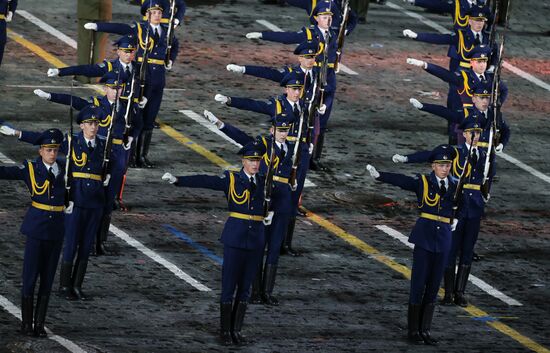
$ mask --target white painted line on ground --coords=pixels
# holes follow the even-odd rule
[[[498,299],[511,306],[522,306],[523,304],[501,292],[487,283],[471,274],[469,275],[469,281],[488,294]],[[408,239],[405,235],[394,229],[385,225],[375,225],[375,227],[383,232],[396,239],[410,248],[414,248],[413,244],[409,243]]]
[[[4,155],[4,154],[0,152],[0,162],[6,164],[15,164],[15,162],[8,157]]]
[[[23,17],[40,28],[49,33],[63,42],[75,49],[77,49],[77,42],[63,33],[54,28],[28,12],[24,10],[17,9],[17,14]]]
[[[273,24],[268,21],[260,19],[261,20],[256,20],[256,22],[268,28],[269,30],[277,32],[282,32],[283,30],[277,26]],[[358,75],[358,73],[341,63],[340,64],[340,70],[350,75]]]
[[[387,2],[386,5],[391,8],[402,12],[409,16],[419,20],[419,21],[436,30],[443,34],[449,34],[453,32],[436,23],[417,13],[409,11],[400,6],[396,4],[391,2]],[[503,67],[511,71],[517,75],[523,78],[548,91],[550,91],[550,85],[547,83],[520,69],[509,63],[505,61],[503,63]]]
[[[180,110],[179,112],[183,113],[183,114],[201,125],[211,131],[220,136],[224,139],[236,146],[240,148],[242,145],[238,143],[222,132],[214,125],[200,115],[195,112],[191,110]],[[313,182],[306,178],[304,186],[308,188],[317,186]]]
[[[528,172],[544,181],[548,183],[550,183],[550,177],[545,174],[529,166],[515,158],[503,152],[502,152],[498,154],[497,155],[511,163]]]
[[[71,352],[76,353],[86,353],[86,351],[71,341],[67,339],[57,335],[53,334],[51,330],[45,328],[48,334],[48,338],[52,340],[57,342]],[[21,313],[19,308],[12,303],[4,296],[0,295],[0,305],[9,313],[18,319],[21,320],[20,312]]]
[[[174,274],[179,278],[183,280],[198,290],[204,292],[212,290],[196,280],[180,269],[175,265],[164,258],[152,250],[143,245],[143,244],[130,236],[125,232],[118,228],[111,223],[109,230],[115,235],[130,245],[135,248],[154,261],[163,266]]]

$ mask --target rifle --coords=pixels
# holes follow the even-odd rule
[[[132,73],[132,78],[130,84],[130,93],[128,94],[128,98],[126,110],[124,117],[125,123],[125,127],[123,135],[123,140],[125,144],[128,142],[128,139],[133,120],[133,109],[132,109],[134,101],[135,89],[135,69]]]
[[[495,44],[496,30],[498,20],[500,4],[500,0],[497,0],[492,3],[492,8],[493,22],[491,25],[491,29],[489,37],[489,48],[493,48],[494,44]]]
[[[167,39],[167,46],[165,58],[165,65],[168,65],[170,60],[173,42],[174,40],[174,30],[175,8],[175,0],[171,0],[170,3],[171,3],[170,8],[171,13],[169,22],[168,26]]]
[[[273,131],[270,152],[269,165],[268,163],[264,191],[264,217],[268,217],[271,200],[272,193],[273,189],[273,179],[275,171],[274,164],[276,156],[275,150],[277,126],[276,125],[276,117],[273,126]]]
[[[94,62],[95,41],[95,31],[89,31],[91,35],[90,48],[89,47],[90,52],[89,57],[89,65],[92,65]]]
[[[118,86],[120,79],[120,71],[119,69],[116,85],[115,87],[116,91],[116,98],[111,112],[111,116],[110,123],[108,129],[103,157],[102,168],[102,180],[105,181],[109,173],[110,163],[110,157],[112,150],[112,142],[113,138],[112,134],[113,132],[114,122],[117,117],[118,109],[119,94],[119,90]]]
[[[453,214],[452,215],[452,219],[457,219],[457,216],[461,201],[462,194],[464,185],[466,181],[466,177],[468,168],[470,164],[471,154],[473,146],[473,141],[475,133],[472,129],[471,136],[471,141],[466,158],[465,163],[459,178],[455,192],[453,196],[452,203]],[[473,170],[473,167],[470,169]]]
[[[141,38],[138,38],[138,42],[143,50],[142,63],[140,67],[140,71],[139,78],[140,88],[139,97],[138,101],[141,102],[145,92],[145,86],[146,70],[148,63],[149,49],[150,43],[150,20],[148,19],[147,29],[145,41],[144,46],[141,46]]]
[[[349,18],[349,13],[350,9],[349,4],[349,0],[344,0],[342,3],[342,19],[339,30],[337,40],[337,45],[336,58],[334,66],[334,71],[338,72],[340,62],[343,48],[344,44],[345,36],[346,29]]]
[[[69,133],[67,137],[67,152],[65,166],[65,173],[64,177],[65,187],[65,206],[69,208],[69,203],[71,200],[71,194],[72,176],[71,172],[72,158],[72,148],[73,128],[74,114],[73,101],[73,97],[74,79],[71,79],[71,84],[69,112],[69,121],[70,119]]]

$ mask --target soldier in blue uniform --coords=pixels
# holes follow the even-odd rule
[[[478,122],[484,129],[477,146],[486,149],[488,146],[490,124],[495,117],[494,108],[490,106],[490,93],[491,87],[488,82],[482,81],[471,91],[473,106],[459,111],[454,111],[443,106],[420,102],[412,97],[410,100],[411,104],[417,109],[428,112],[445,119],[449,122],[455,124],[459,127],[468,117],[472,116],[476,118]],[[497,125],[499,129],[500,139],[499,144],[494,148],[498,153],[502,152],[509,141],[511,132],[509,127],[500,110],[496,115]],[[464,141],[463,135],[461,140]]]
[[[176,177],[169,173],[165,173],[162,179],[180,187],[207,188],[224,192],[228,201],[229,215],[220,238],[224,248],[222,271],[222,290],[220,302],[221,341],[225,346],[233,343],[239,345],[246,342],[241,332],[250,294],[250,287],[261,260],[265,242],[264,231],[264,177],[259,174],[260,161],[265,152],[264,145],[256,141],[243,146],[239,153],[242,157],[243,168],[239,172],[225,171],[221,177],[205,175],[187,176]]]
[[[479,234],[481,219],[483,217],[486,200],[482,197],[481,187],[483,183],[485,162],[489,157],[486,149],[481,148],[477,145],[484,130],[476,115],[470,115],[461,124],[466,143],[454,148],[457,152],[452,164],[450,175],[458,180],[464,174],[465,182],[460,197],[460,202],[457,215],[458,223],[453,235],[452,245],[444,275],[444,282],[445,294],[442,304],[449,305],[453,303],[462,306],[467,306],[467,301],[464,294],[472,263],[475,244]],[[395,162],[416,163],[425,162],[429,154],[429,150],[404,156],[396,155],[392,158]],[[455,269],[457,255],[459,259],[455,283]],[[468,159],[468,165],[465,164]]]
[[[260,168],[260,173],[267,176],[270,165],[272,148],[274,148],[273,175],[273,189],[271,197],[270,210],[274,212],[271,223],[265,230],[267,253],[264,266],[263,260],[260,262],[259,269],[252,286],[252,293],[250,301],[254,303],[264,303],[268,305],[278,305],[278,299],[272,295],[274,289],[280,250],[286,235],[292,210],[292,192],[289,180],[293,164],[293,151],[290,144],[286,141],[290,128],[294,122],[284,112],[272,118],[272,125],[268,135],[253,137],[234,126],[223,122],[210,112],[205,110],[205,115],[209,121],[213,123],[228,136],[240,144],[245,145],[256,140],[260,142],[265,146],[266,152],[262,157]],[[275,144],[272,143],[275,137]]]
[[[71,214],[65,218],[65,241],[60,276],[60,286],[59,295],[70,300],[88,300],[88,296],[82,291],[82,287],[92,246],[96,237],[105,205],[105,193],[104,184],[108,180],[110,171],[103,171],[103,160],[105,148],[105,140],[98,136],[99,123],[105,114],[101,108],[91,105],[80,111],[76,119],[82,131],[74,136],[70,136],[70,151],[69,147],[69,136],[64,140],[60,148],[60,152],[71,158],[69,174],[71,179],[70,188],[70,206]],[[40,134],[29,131],[22,131],[19,135],[21,141],[35,144]],[[108,178],[103,179],[104,173]]]
[[[291,142],[291,149],[293,150],[297,142],[301,158],[299,162],[297,174],[297,184],[293,186],[292,199],[292,215],[286,237],[282,249],[283,252],[295,256],[300,254],[292,249],[292,242],[299,200],[303,189],[311,155],[311,147],[307,141],[307,128],[305,119],[304,102],[302,98],[302,92],[304,83],[303,76],[293,71],[286,75],[281,82],[281,86],[285,87],[285,94],[271,99],[267,102],[247,98],[229,97],[219,94],[215,95],[215,100],[223,104],[241,109],[248,110],[268,115],[271,117],[279,114],[284,113],[294,122],[288,134],[287,141]],[[302,131],[306,131],[302,136],[298,136],[298,132],[300,128],[300,119],[301,115],[303,119]],[[325,105],[319,108],[322,113],[327,109]]]
[[[452,0],[448,1],[444,0],[403,0],[412,5],[428,9],[428,10],[440,13],[450,13],[452,16],[454,29],[458,30],[467,28],[469,24],[468,22],[469,18],[469,11],[475,6],[484,4],[485,0]]]
[[[182,0],[160,0],[163,10],[161,22],[163,24],[169,24],[171,16],[171,9],[170,4],[175,1],[174,27],[178,27],[183,21],[184,16],[186,11],[186,3]],[[148,5],[145,3],[151,0],[141,0],[141,5]],[[147,17],[143,15],[143,21],[147,21]]]
[[[305,97],[308,97],[308,93],[312,87],[314,76],[313,69],[316,61],[316,57],[319,53],[319,44],[316,39],[312,39],[299,44],[295,49],[294,53],[298,58],[298,64],[288,65],[278,68],[262,66],[247,65],[243,66],[232,64],[227,65],[227,70],[233,72],[258,77],[263,78],[280,83],[287,74],[294,72],[304,77],[304,93]]]
[[[151,0],[144,3],[141,8],[142,15],[147,16],[148,21],[138,22],[131,25],[120,23],[87,23],[84,28],[101,32],[115,33],[123,35],[131,34],[138,40],[137,62],[146,66],[145,82],[143,96],[147,97],[147,104],[143,110],[143,128],[137,142],[136,149],[136,166],[141,167],[151,168],[155,166],[148,157],[155,121],[161,105],[165,83],[166,70],[170,70],[177,56],[179,46],[177,38],[175,38],[170,53],[170,57],[167,57],[168,43],[168,27],[161,23],[164,9],[163,1],[157,0]],[[147,58],[147,63],[143,63],[145,54]]]
[[[21,233],[27,237],[25,247],[22,280],[22,318],[21,333],[25,335],[33,335],[43,337],[47,336],[44,326],[50,295],[64,236],[64,205],[65,199],[64,166],[57,158],[59,147],[63,139],[63,135],[58,129],[49,129],[39,135],[34,144],[40,146],[38,153],[40,157],[33,161],[26,161],[19,167],[0,167],[0,179],[24,181],[31,195],[32,201],[21,226]],[[0,131],[4,134],[13,136],[20,135],[20,132],[3,125]],[[34,316],[34,330],[33,327],[34,295],[36,282],[40,276],[40,283]]]
[[[0,0],[0,67],[2,62],[4,52],[4,48],[7,40],[7,23],[12,21],[14,15],[18,4],[18,0]]]
[[[418,175],[414,178],[400,174],[379,172],[372,166],[368,164],[367,169],[375,180],[391,184],[416,193],[420,215],[409,237],[409,242],[414,244],[411,284],[408,309],[408,339],[414,343],[437,344],[437,340],[432,337],[430,332],[437,294],[443,273],[448,261],[448,255],[451,248],[452,230],[456,225],[457,221],[452,219],[453,197],[457,185],[449,175],[451,164],[455,156],[455,151],[450,145],[440,145],[430,153],[429,161],[433,171],[428,175]]]
[[[343,15],[342,0],[332,0],[331,8],[333,13],[333,17],[331,27],[337,34],[343,20]],[[301,8],[305,10],[307,14],[311,19],[313,15],[313,11],[318,4],[317,0],[285,0],[289,5]],[[346,36],[352,33],[358,22],[358,17],[355,11],[350,9],[349,13],[349,17],[346,28]]]
[[[320,161],[323,150],[328,121],[332,110],[332,106],[336,89],[336,73],[334,69],[337,58],[337,37],[338,33],[331,28],[333,13],[333,2],[329,1],[322,1],[313,9],[311,20],[314,25],[303,27],[299,32],[280,32],[268,31],[247,33],[246,37],[250,39],[259,39],[288,44],[299,43],[316,38],[326,48],[327,56],[327,70],[326,85],[324,88],[322,102],[326,108],[323,113],[319,115],[320,130],[315,142],[315,146],[311,160],[311,169],[316,170],[322,170],[326,169]],[[317,69],[324,61],[324,54],[317,55]]]

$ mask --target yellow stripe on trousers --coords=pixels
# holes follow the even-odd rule
[[[397,263],[360,239],[313,212],[307,210],[308,218],[316,223],[323,228],[365,253],[409,279],[411,275],[411,270],[407,267]],[[213,163],[221,167],[226,168],[230,166],[228,162],[185,136],[168,125],[161,123],[161,130],[166,134],[190,149],[206,158]],[[550,353],[548,349],[529,338],[523,335],[509,326],[499,321],[485,322],[498,331],[510,337],[526,347],[538,353]],[[30,50],[41,57],[48,62],[57,67],[63,67],[67,65],[35,44],[25,39],[11,30],[8,30],[8,36],[12,39]],[[467,308],[461,308],[474,317],[487,317],[491,315],[472,305],[468,305]],[[438,294],[442,295],[441,288]]]

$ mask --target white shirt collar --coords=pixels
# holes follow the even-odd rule
[[[288,99],[288,97],[286,97],[287,100],[292,107],[293,109],[296,103],[297,106],[299,111],[301,111],[301,107],[300,106],[299,101],[293,102]]]
[[[285,151],[286,154],[287,150],[286,142],[284,143],[283,143],[276,141],[277,148],[278,146],[279,148],[280,149]]]
[[[441,185],[441,181],[443,180],[445,184],[446,189],[448,186],[448,182],[447,178],[443,179],[439,178],[436,174],[436,177],[438,185],[439,186]]]
[[[256,176],[254,175],[250,175],[243,170],[243,171],[247,177],[248,180],[250,180],[251,176],[254,180],[255,183],[256,181]]]
[[[162,31],[161,25],[160,24],[156,25],[151,24],[151,26],[153,30],[153,32],[156,28],[159,34],[159,36],[161,35]]]
[[[85,137],[84,137],[87,147],[90,141],[93,148],[94,147],[95,149],[96,143],[95,138],[92,140],[90,140]]]
[[[53,174],[57,177],[59,173],[59,168],[56,162],[55,162],[51,165],[48,164],[42,160],[42,161],[46,168],[48,171],[51,166]]]

